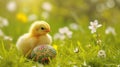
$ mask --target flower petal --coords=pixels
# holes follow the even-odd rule
[[[98,25],[97,26],[97,27],[101,27],[103,25],[100,24]]]
[[[92,29],[91,32],[91,33],[95,33],[96,31],[96,29]]]
[[[91,27],[93,25],[95,24],[92,22],[90,22]]]
[[[94,27],[90,26],[87,28],[91,29]]]
[[[98,20],[94,20],[94,25],[98,25]]]

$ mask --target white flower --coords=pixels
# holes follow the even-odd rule
[[[0,27],[8,26],[8,20],[6,18],[0,17]]]
[[[72,31],[70,31],[68,27],[62,27],[64,28],[60,28],[58,33],[55,34],[54,37],[55,40],[59,39],[60,40],[64,40],[67,36],[67,38],[71,38],[72,36]]]
[[[74,50],[75,53],[78,53],[79,51],[78,47],[77,49],[76,47]]]
[[[65,35],[58,33],[57,32],[54,36],[54,40],[64,40],[65,39]]]
[[[0,28],[0,37],[4,36],[4,34],[2,30]]]
[[[75,23],[71,23],[69,26],[70,28],[74,30],[78,30],[79,28],[77,24]]]
[[[43,9],[47,11],[51,11],[52,7],[52,5],[48,2],[44,2],[42,6]]]
[[[8,36],[4,36],[4,40],[12,41],[13,40],[12,37]]]
[[[89,28],[91,31],[91,33],[95,33],[97,28],[101,27],[102,25],[97,23],[99,22],[96,20],[94,22],[90,22],[90,24]]]
[[[105,31],[106,34],[110,34],[110,33],[114,35],[116,35],[115,29],[112,27],[108,27]]]
[[[7,10],[11,12],[15,11],[16,9],[16,2],[14,1],[12,1],[8,3],[7,6]]]
[[[62,35],[63,34],[67,32],[68,31],[69,31],[68,27],[62,27],[64,28],[60,28],[59,31]]]
[[[8,26],[8,20],[4,18],[2,21],[3,21],[3,26]]]
[[[103,58],[107,57],[106,56],[106,54],[104,50],[100,50],[99,49],[98,54],[97,56]]]
[[[59,29],[59,33],[67,35],[68,38],[71,38],[72,36],[72,31],[70,31],[68,27],[64,27]]]
[[[32,14],[28,16],[28,20],[31,21],[35,21],[37,18],[38,17],[34,14]]]
[[[116,66],[119,67],[120,67],[120,63],[119,65]]]
[[[47,12],[42,12],[42,17],[46,19],[49,17],[49,13]]]

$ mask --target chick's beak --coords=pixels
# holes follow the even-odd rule
[[[46,32],[50,32],[50,29],[47,29]]]

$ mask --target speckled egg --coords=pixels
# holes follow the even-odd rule
[[[56,51],[52,46],[48,45],[40,45],[36,47],[35,47],[32,52],[31,54],[31,58],[35,61],[37,61],[44,64],[49,63],[49,60],[55,57],[57,53],[56,52]]]

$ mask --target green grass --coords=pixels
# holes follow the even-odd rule
[[[96,36],[90,33],[90,32],[87,27],[88,27],[86,23],[86,27],[83,28],[84,32],[82,32],[78,30],[76,31],[72,30],[73,34],[72,38],[70,39],[66,39],[63,41],[57,40],[53,40],[52,46],[53,44],[57,45],[57,54],[56,58],[50,61],[50,64],[46,65],[43,66],[48,67],[72,67],[76,66],[81,67],[88,67],[88,66],[95,67],[116,67],[119,63],[120,65],[120,45],[119,34],[115,35],[117,36],[110,35],[112,34],[108,35],[104,34],[105,27],[104,26],[99,29],[97,33],[100,34],[99,40],[100,38],[102,41],[101,45],[96,44]],[[0,58],[0,67],[30,67],[35,66],[39,67],[42,66],[42,65],[38,63],[31,60],[27,59],[18,51],[17,50],[15,44],[19,36],[27,32],[31,23],[25,23],[27,24],[17,22],[13,22],[7,27],[3,28],[4,33],[7,35],[12,36],[13,40],[14,41],[10,42],[6,41],[1,38],[0,43],[0,56],[3,58]],[[53,38],[53,34],[57,33],[59,27],[62,27],[66,25],[67,24],[60,25],[56,27],[52,25],[54,23],[50,22],[48,23],[51,25],[52,31],[50,34],[51,34]],[[102,49],[106,51],[106,58],[101,58],[97,57],[98,51]],[[119,28],[120,27],[116,25],[115,30],[116,28],[116,33],[120,33]],[[76,47],[77,48],[79,49],[79,52],[75,53],[74,51]],[[92,46],[88,47],[89,43]],[[86,62],[86,66],[84,64],[84,62]]]

